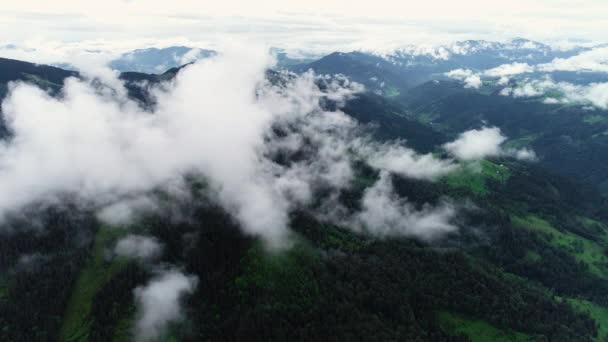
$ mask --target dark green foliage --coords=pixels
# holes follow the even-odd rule
[[[484,248],[484,253],[489,259],[509,272],[517,274],[523,277],[535,280],[563,295],[573,297],[581,296],[595,300],[604,305],[608,304],[605,299],[608,294],[608,285],[605,280],[591,273],[586,265],[578,261],[570,254],[543,241],[536,233],[503,225],[498,233],[497,238],[501,243]],[[529,260],[526,256],[531,250],[539,256],[535,260]]]
[[[345,113],[364,124],[372,124],[377,126],[374,136],[380,140],[403,139],[407,139],[408,145],[416,150],[424,153],[432,151],[436,146],[446,142],[444,136],[434,131],[428,127],[407,116],[404,108],[397,103],[383,98],[377,95],[370,93],[366,93],[348,102],[343,109]]]
[[[250,246],[237,267],[241,274],[224,280],[221,287],[212,287],[202,284],[200,302],[193,306],[189,306],[199,332],[192,335],[212,340],[246,340],[254,337],[258,340],[337,340],[349,339],[372,340],[409,340],[448,339],[436,320],[436,311],[447,309],[482,318],[495,326],[544,336],[553,340],[583,340],[595,334],[595,325],[589,317],[573,312],[568,304],[553,301],[545,292],[516,279],[504,276],[498,269],[458,252],[439,251],[406,241],[377,241],[358,238],[347,232],[336,232],[335,228],[321,226],[313,219],[301,218],[295,221],[297,230],[312,236],[313,242],[327,240],[327,245],[357,245],[356,250],[336,248],[320,249],[301,243],[289,250],[267,254],[257,243]]]
[[[13,234],[4,232],[0,237],[0,275],[8,278],[5,297],[0,299],[0,329],[2,329],[2,339],[9,341],[51,341],[55,339],[60,329],[65,308],[71,289],[86,256],[95,222],[88,214],[79,212],[68,206],[64,208],[51,208],[36,216],[39,225],[45,229],[32,227],[32,221],[13,220],[6,222],[0,231],[14,227],[22,230]],[[29,225],[30,229],[25,228]]]
[[[133,339],[130,334],[136,313],[133,295],[133,290],[144,283],[147,277],[146,272],[144,272],[138,264],[131,263],[119,273],[113,277],[111,281],[104,286],[95,296],[91,310],[92,323],[90,327],[90,332],[88,336],[89,341],[110,341],[119,336],[123,335],[128,340]],[[130,323],[126,332],[118,331],[122,320],[126,320]]]

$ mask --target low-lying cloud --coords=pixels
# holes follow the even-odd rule
[[[523,97],[535,97],[544,96],[543,102],[549,104],[572,104],[570,103],[590,105],[603,109],[608,109],[608,83],[593,83],[586,85],[579,85],[567,82],[556,82],[547,77],[540,80],[525,80],[512,87],[507,87],[501,90],[500,94],[504,96]]]
[[[162,252],[162,246],[158,240],[152,237],[131,234],[121,239],[115,244],[114,253],[119,256],[146,260],[158,258]]]
[[[425,240],[432,240],[447,233],[457,231],[457,227],[453,222],[456,212],[456,208],[453,204],[446,202],[434,207],[430,205],[426,205],[420,210],[395,194],[388,172],[382,172],[378,181],[364,193],[362,201],[362,210],[351,218],[349,223],[353,229],[381,237],[393,237],[397,236],[416,237]]]
[[[224,49],[222,54],[197,62],[182,69],[173,80],[149,88],[156,104],[153,110],[145,110],[130,98],[115,73],[97,70],[90,73],[96,80],[68,78],[59,97],[54,97],[35,86],[23,83],[12,84],[2,107],[12,137],[0,146],[0,183],[4,196],[0,197],[0,218],[31,204],[41,202],[59,202],[65,194],[76,197],[82,205],[98,211],[98,217],[112,224],[126,223],[141,211],[155,209],[156,203],[145,195],[154,189],[178,185],[185,174],[200,174],[207,180],[210,196],[235,218],[246,233],[260,236],[272,246],[283,246],[289,233],[289,213],[298,206],[311,204],[319,190],[336,192],[350,185],[354,177],[353,160],[362,160],[379,170],[419,179],[433,179],[454,170],[456,164],[451,160],[437,158],[431,154],[420,155],[400,142],[377,143],[351,118],[337,108],[362,91],[364,87],[343,77],[283,74],[275,74],[270,77],[281,81],[270,82],[266,73],[273,60],[264,48],[247,50],[248,62],[243,64],[243,50]]]
[[[604,46],[600,46],[568,58],[556,58],[548,63],[539,64],[536,68],[539,71],[547,72],[556,71],[594,72],[603,72],[608,73],[608,47]]]
[[[603,109],[608,109],[608,82],[597,82],[586,84],[576,84],[568,82],[554,82],[550,75],[553,72],[604,73],[608,73],[608,47],[599,46],[567,58],[555,58],[550,62],[533,65],[519,62],[501,65],[491,69],[476,71],[468,69],[456,69],[446,73],[446,76],[462,81],[466,88],[480,88],[484,79],[494,80],[498,86],[506,86],[498,92],[503,96],[524,97],[546,97],[542,100],[548,104],[569,104],[573,103],[593,106]],[[540,73],[544,76],[534,76]]]
[[[504,148],[502,145],[507,139],[498,127],[481,127],[483,128],[470,130],[463,133],[455,140],[444,145],[444,149],[452,155],[461,160],[465,161],[478,160],[489,157],[510,156],[522,160],[533,160],[537,158],[534,152],[526,148],[520,149]]]
[[[182,318],[182,306],[180,302],[184,295],[192,293],[196,288],[198,281],[197,277],[185,275],[180,270],[173,269],[163,271],[146,285],[135,289],[134,293],[139,312],[135,327],[135,339],[140,342],[156,341],[161,339],[169,323],[177,321]]]
[[[538,79],[534,79],[526,78],[522,80],[513,81],[508,75],[503,75],[496,80],[496,84],[505,87],[499,90],[499,94],[505,96],[511,96],[516,98],[535,97],[544,97],[543,102],[549,104],[576,104],[589,105],[604,109],[608,108],[608,82],[597,82],[584,85],[575,84],[568,82],[555,82],[548,76]],[[465,88],[472,88],[479,89],[482,83],[480,74],[476,74],[469,69],[468,76],[461,76],[460,73],[454,74],[448,73],[447,75],[455,79],[463,81]],[[513,85],[507,86],[510,82]]]
[[[447,159],[439,159],[430,153],[422,155],[417,153],[413,150],[395,142],[381,144],[373,143],[368,141],[363,143],[357,144],[357,151],[366,156],[369,164],[373,167],[409,178],[432,180],[449,173],[455,170],[459,166],[451,160]]]
[[[504,64],[494,68],[484,71],[483,74],[484,76],[493,77],[501,77],[517,75],[519,74],[533,72],[535,68],[526,63],[516,62],[509,64]]]
[[[473,71],[469,69],[456,69],[446,73],[447,76],[464,82],[465,88],[471,88],[478,89],[483,85],[481,78],[478,74]]]

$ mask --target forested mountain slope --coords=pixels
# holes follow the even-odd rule
[[[269,252],[260,239],[243,233],[233,218],[217,204],[203,177],[188,178],[188,201],[159,189],[148,195],[163,205],[127,225],[101,223],[94,214],[65,199],[40,211],[33,208],[4,222],[0,237],[0,328],[5,339],[12,341],[110,341],[132,340],[137,311],[133,293],[157,272],[147,263],[114,255],[112,251],[118,239],[132,233],[150,235],[165,246],[159,264],[174,265],[199,278],[197,290],[184,298],[184,317],[164,332],[163,340],[199,341],[288,340],[466,341],[471,340],[516,341],[602,341],[608,337],[608,204],[596,188],[570,175],[568,169],[552,169],[551,159],[560,164],[568,157],[568,145],[581,141],[588,144],[594,125],[574,127],[575,115],[570,108],[555,108],[550,120],[538,112],[542,104],[479,94],[442,82],[425,84],[396,99],[365,92],[345,104],[344,112],[375,130],[372,136],[380,142],[400,138],[419,151],[442,155],[441,146],[460,132],[483,123],[500,126],[515,142],[532,146],[542,159],[539,163],[522,162],[508,156],[477,161],[435,180],[414,179],[394,174],[390,176],[399,198],[405,198],[418,209],[450,199],[463,205],[456,218],[460,229],[432,242],[406,237],[379,237],[338,226],[314,214],[323,201],[299,208],[288,217],[294,236],[291,248]],[[13,72],[5,80],[22,80],[48,86],[57,94],[64,79],[74,73],[1,59]],[[356,176],[350,187],[341,191],[337,199],[348,211],[361,207],[364,194],[382,175],[363,160],[354,166]],[[155,106],[146,86],[173,78],[179,68],[160,75],[123,73],[130,95],[144,106]],[[573,138],[571,142],[555,146],[564,134]],[[554,133],[538,133],[548,125]],[[187,212],[187,221],[177,217]]]
[[[542,97],[532,98],[513,98],[500,95],[498,91],[482,92],[463,88],[456,81],[432,81],[415,88],[399,99],[404,103],[412,117],[439,131],[449,135],[455,135],[464,130],[483,125],[496,126],[512,139],[511,146],[529,146],[539,154],[540,163],[549,169],[597,186],[605,193],[608,177],[608,170],[602,162],[608,155],[608,141],[604,138],[608,129],[608,111],[597,108],[566,104],[545,104]]]

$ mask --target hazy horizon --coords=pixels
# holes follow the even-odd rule
[[[380,0],[372,4],[343,1],[322,2],[317,0],[302,3],[271,0],[257,1],[253,4],[232,0],[215,3],[188,0],[176,2],[111,0],[100,3],[84,3],[80,1],[64,0],[43,3],[27,0],[3,5],[0,21],[5,29],[0,34],[0,45],[13,44],[31,52],[36,62],[44,62],[55,53],[59,60],[78,52],[97,50],[116,54],[137,48],[182,45],[203,48],[216,48],[227,41],[244,41],[281,48],[294,52],[303,51],[320,54],[336,51],[385,51],[411,44],[430,46],[471,39],[505,41],[518,37],[539,41],[556,46],[591,45],[608,42],[608,19],[601,13],[608,13],[608,2],[591,0],[577,1],[538,1],[533,4],[519,0],[497,4],[484,1],[470,0],[456,2],[435,0],[425,2]],[[10,52],[0,51],[0,57],[11,57]]]

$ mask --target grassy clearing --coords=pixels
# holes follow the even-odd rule
[[[451,174],[443,178],[443,181],[450,187],[458,189],[467,189],[477,195],[483,196],[488,194],[487,181],[491,180],[504,183],[508,180],[511,174],[507,167],[483,160],[478,163],[471,164],[464,167],[459,171]]]
[[[418,121],[424,124],[429,124],[439,118],[439,114],[437,113],[427,112],[423,112],[425,113],[421,113],[417,114],[417,117]]]
[[[568,298],[567,300],[572,306],[575,310],[589,314],[596,322],[598,327],[598,332],[597,341],[608,341],[608,308],[601,306],[585,300],[576,299]]]
[[[539,232],[545,237],[550,244],[571,254],[578,260],[586,264],[592,273],[604,278],[608,277],[608,259],[604,254],[604,250],[603,246],[593,241],[584,238],[570,232],[561,231],[552,226],[550,223],[534,215],[529,215],[525,217],[511,216],[511,222],[515,227],[527,229]]]
[[[400,95],[400,91],[397,88],[393,87],[388,87],[384,92],[384,96],[391,98],[392,97],[396,97]]]
[[[442,328],[443,329],[455,335],[464,334],[473,342],[479,342],[494,341],[498,342],[505,341],[532,341],[531,337],[523,333],[499,329],[481,320],[470,319],[461,315],[449,312],[439,312],[439,321]]]
[[[444,179],[446,184],[453,188],[460,189],[466,189],[477,195],[482,196],[488,194],[488,190],[484,179],[481,175],[472,173],[469,171],[464,170],[447,176]]]
[[[581,216],[577,216],[577,220],[587,229],[591,231],[595,231],[597,233],[602,236],[605,244],[608,245],[608,226],[601,222],[587,217]]]
[[[119,228],[101,227],[97,233],[89,260],[82,270],[72,291],[64,317],[59,337],[59,341],[75,341],[86,340],[89,332],[89,316],[93,300],[97,292],[116,274],[127,265],[128,261],[124,259],[114,259],[107,261],[105,256],[107,248],[111,246],[115,240],[126,233],[126,230]]]
[[[507,167],[497,164],[491,162],[483,159],[480,163],[481,163],[482,168],[481,172],[484,177],[488,179],[492,179],[502,183],[504,183],[510,178],[511,174]]]

